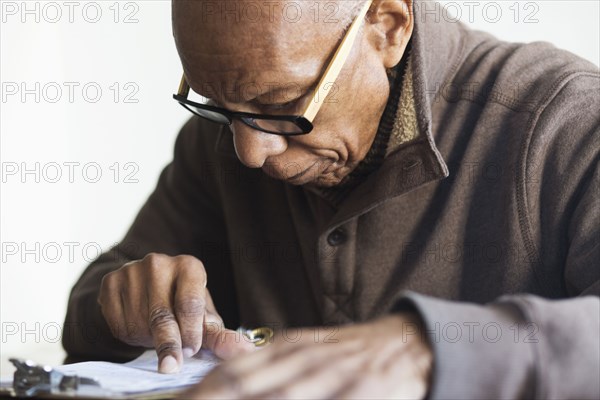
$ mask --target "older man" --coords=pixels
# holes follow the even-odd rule
[[[72,291],[63,342],[70,355],[91,358],[127,359],[152,346],[158,351],[161,372],[174,372],[203,346],[227,360],[189,394],[201,397],[275,397],[588,398],[599,397],[600,209],[598,202],[600,131],[600,75],[596,66],[545,43],[509,44],[442,19],[431,3],[406,0],[366,0],[330,2],[173,1],[174,36],[185,73],[176,100],[196,114],[178,135],[173,162],[164,170],[157,187],[121,243],[90,265]],[[232,331],[219,327],[272,326],[278,333],[272,343],[259,351]],[[211,99],[208,105],[193,100],[193,91]]]

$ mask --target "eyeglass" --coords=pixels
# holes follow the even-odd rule
[[[188,99],[190,88],[184,73],[181,81],[178,92],[172,97],[184,107],[193,113],[210,121],[221,124],[231,125],[234,119],[238,119],[249,127],[266,133],[285,136],[291,136],[309,134],[313,129],[313,121],[325,100],[327,93],[332,86],[326,83],[335,82],[349,55],[359,31],[359,28],[367,13],[373,0],[367,0],[363,7],[348,29],[313,93],[312,99],[306,105],[301,115],[270,115],[231,111],[224,108],[195,102]]]

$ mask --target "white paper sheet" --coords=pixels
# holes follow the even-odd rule
[[[157,372],[158,359],[155,350],[149,350],[131,362],[121,364],[102,362],[86,362],[60,366],[55,368],[65,374],[96,379],[105,391],[107,396],[125,397],[143,393],[148,395],[154,392],[174,392],[177,388],[181,390],[200,381],[219,363],[219,359],[210,352],[203,349],[191,359],[185,359],[180,372],[175,374],[162,374]]]

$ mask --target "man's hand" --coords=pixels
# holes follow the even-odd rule
[[[183,394],[181,398],[303,398],[397,398],[418,399],[426,396],[432,362],[432,355],[428,343],[422,336],[419,321],[409,313],[385,317],[370,323],[337,328],[304,329],[297,331],[280,332],[273,343],[262,350],[222,363],[199,384]]]
[[[219,357],[227,359],[241,353],[253,351],[254,345],[234,332],[223,328],[223,322],[216,310],[206,285],[207,277],[203,264],[197,259],[191,256],[181,256],[173,257],[157,254],[149,254],[144,259],[127,263],[117,270],[106,275],[102,281],[98,300],[103,314],[114,336],[128,344],[156,348],[159,360],[159,371],[165,373],[178,372],[184,357],[190,357],[199,351],[201,347],[209,348]]]

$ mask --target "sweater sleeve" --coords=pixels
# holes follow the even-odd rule
[[[114,338],[104,319],[97,301],[101,282],[104,275],[119,268],[129,261],[141,259],[148,253],[155,252],[173,256],[181,254],[193,255],[203,262],[210,278],[208,285],[214,300],[226,324],[235,323],[236,305],[234,290],[230,272],[219,256],[224,253],[217,248],[226,242],[221,213],[216,205],[218,195],[206,164],[210,163],[204,156],[215,130],[208,122],[201,122],[199,118],[192,118],[182,129],[177,138],[173,160],[162,172],[156,188],[140,211],[125,237],[117,246],[102,255],[87,268],[72,289],[69,299],[62,341],[69,357],[74,360],[91,359],[122,361],[136,357],[143,349],[130,346]]]
[[[597,297],[591,296],[565,300],[548,300],[532,295],[503,296],[493,303],[482,305],[447,301],[409,292],[398,303],[398,310],[415,310],[423,320],[423,333],[430,344],[434,355],[434,367],[429,395],[429,399],[519,399],[523,398],[582,399],[597,399],[600,395],[600,363],[599,326],[600,302]]]
[[[551,273],[562,278],[563,294],[555,293],[553,300],[524,293],[506,295],[487,305],[470,304],[437,299],[409,292],[403,295],[397,305],[397,310],[409,309],[417,312],[423,321],[425,333],[434,353],[434,368],[430,390],[430,399],[516,399],[520,398],[585,399],[600,399],[600,174],[599,170],[600,130],[599,74],[586,72],[567,80],[541,111],[532,132],[529,154],[538,154],[537,159],[525,162],[528,178],[524,214],[522,229],[530,243],[529,261],[538,266],[538,271],[548,271],[551,265],[557,265],[557,270]],[[549,255],[564,254],[559,263]],[[549,251],[551,246],[560,246],[560,252]]]

